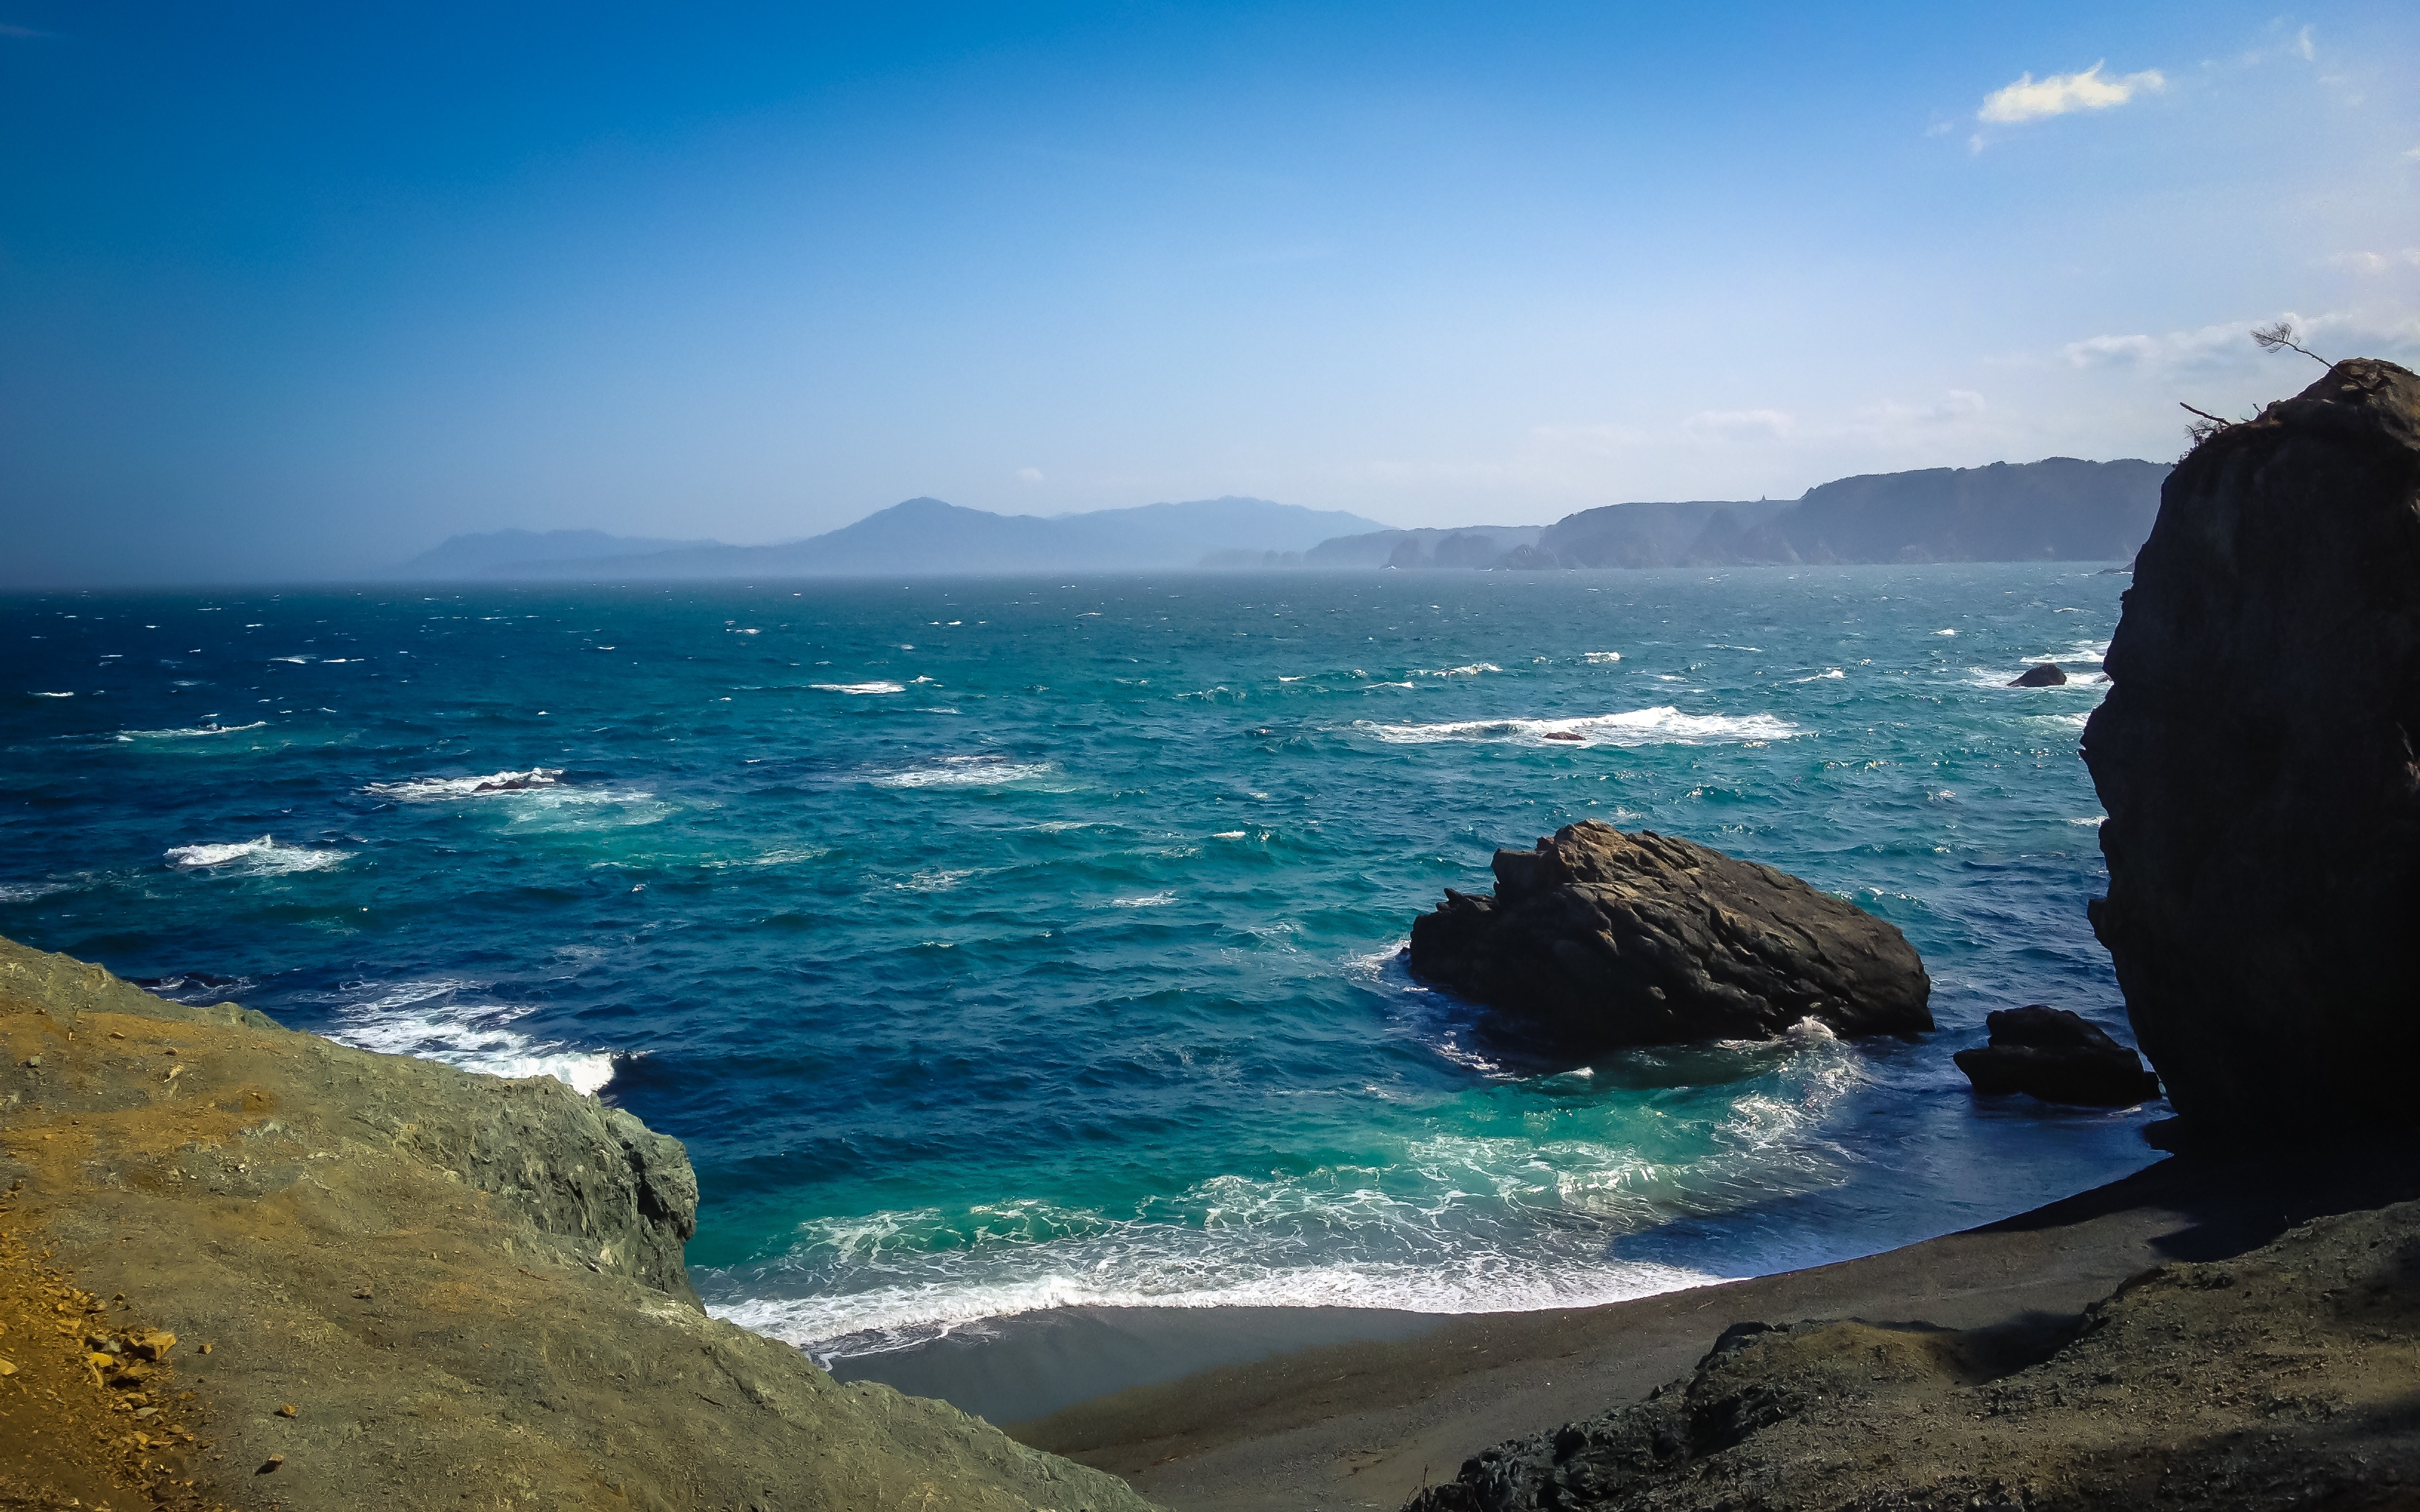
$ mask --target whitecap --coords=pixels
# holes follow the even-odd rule
[[[184,870],[225,871],[224,874],[271,876],[327,870],[342,864],[354,853],[332,849],[282,844],[265,834],[253,841],[216,844],[198,844],[172,848],[163,854],[172,865]]]
[[[1628,747],[1667,744],[1698,745],[1788,739],[1805,733],[1798,727],[1772,715],[1686,715],[1668,705],[1599,716],[1566,718],[1510,718],[1416,724],[1391,724],[1357,720],[1353,728],[1389,744],[1425,744],[1450,741],[1506,741],[1524,744],[1575,744]]]
[[[246,724],[227,726],[211,723],[196,727],[155,730],[132,730],[116,732],[113,738],[121,742],[153,739],[178,739],[222,735],[265,728],[268,721],[256,721]]]
[[[896,789],[988,787],[1038,779],[1048,776],[1055,770],[1050,764],[1016,764],[995,758],[974,757],[951,757],[935,765],[875,777],[871,780],[874,786]]]
[[[594,1093],[612,1080],[614,1070],[611,1053],[577,1050],[558,1041],[540,1040],[510,1026],[535,1011],[534,1007],[464,1000],[482,991],[482,984],[448,980],[394,983],[357,983],[348,990],[351,998],[325,1032],[328,1038],[365,1050],[411,1056],[505,1078],[551,1075],[580,1092]]]
[[[1620,662],[1622,658],[1621,653],[1615,651],[1583,653],[1582,658],[1584,662],[1590,664],[1610,664]]]
[[[45,698],[71,698],[75,696],[74,691],[29,691],[28,696]]]
[[[1162,892],[1116,898],[1110,900],[1110,906],[1125,908],[1143,908],[1167,906],[1174,903],[1178,901],[1174,892]]]
[[[896,889],[918,892],[933,892],[952,890],[966,879],[981,874],[980,869],[932,870],[916,873],[906,880],[892,885]]]
[[[871,681],[850,684],[837,684],[820,683],[810,685],[814,689],[860,696],[901,693],[906,690],[906,685],[889,681]]]
[[[1417,673],[1417,675],[1446,677],[1502,671],[1501,668],[1492,663],[1479,662],[1462,666]]]
[[[1793,679],[1792,682],[1801,684],[1816,681],[1843,679],[1846,675],[1841,669],[1834,668],[1808,676]]]
[[[480,776],[415,779],[398,782],[368,784],[363,791],[371,795],[395,801],[432,801],[463,797],[503,795],[552,788],[560,783],[563,769],[535,768],[524,771],[504,771]]]

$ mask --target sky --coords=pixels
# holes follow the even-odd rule
[[[2182,401],[2231,415],[2301,389],[2319,368],[2249,342],[2250,326],[2290,314],[2320,354],[2420,360],[2420,9],[2402,0],[2282,11],[2213,0],[2109,5],[1532,5],[450,6],[0,4],[0,585],[338,578],[396,563],[459,531],[571,528],[755,543],[809,536],[913,495],[1031,515],[1244,493],[1410,526],[1534,522],[1623,500],[1782,498],[1847,474],[2060,455],[2171,459],[2184,445]]]

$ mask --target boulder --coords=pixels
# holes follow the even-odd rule
[[[1958,1051],[1953,1058],[1979,1095],[2029,1094],[2044,1102],[2092,1106],[2131,1106],[2159,1096],[2158,1076],[2144,1069],[2140,1056],[2077,1013],[2040,1004],[1988,1013],[1989,1046]]]
[[[2033,687],[2064,686],[2071,680],[2057,664],[2045,662],[2029,668],[2007,685],[2012,687]]]
[[[1583,1055],[1617,1046],[1773,1037],[1811,1016],[1843,1035],[1929,1031],[1929,981],[1917,955],[1896,927],[1783,872],[1682,840],[1589,821],[1564,827],[1531,850],[1498,850],[1492,864],[1497,886],[1492,898],[1447,890],[1444,905],[1415,921],[1408,952],[1412,973],[1495,1009],[1508,1036],[1547,1053]]]
[[[2113,687],[2088,723],[2082,746],[2108,819],[2100,830],[2110,883],[2090,916],[2112,957],[2135,1035],[2188,1130],[2200,1136],[2255,1138],[2420,1121],[2409,1071],[2420,1058],[2420,378],[2389,363],[2350,360],[2300,394],[2202,440],[2169,476],[2105,663]]]

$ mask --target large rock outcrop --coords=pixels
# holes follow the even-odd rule
[[[1845,1036],[1930,1030],[1929,980],[1916,952],[1896,927],[1787,874],[1683,840],[1588,821],[1564,827],[1528,851],[1498,850],[1492,864],[1498,887],[1491,899],[1448,890],[1444,905],[1414,922],[1408,962],[1415,975],[1497,1009],[1514,1037],[1545,1052],[1581,1055],[1625,1045],[1771,1037],[1811,1016]]]
[[[869,1383],[838,1384],[796,1349],[706,1316],[686,1281],[681,1242],[694,1223],[698,1189],[680,1143],[546,1076],[509,1081],[334,1044],[236,1007],[166,1003],[89,964],[0,940],[0,1506],[178,1503],[313,1509],[515,1507],[847,1509],[907,1506],[981,1512],[1146,1512],[1147,1504],[1115,1478],[1024,1447],[953,1408]],[[157,1337],[163,1360],[87,1373],[84,1345]],[[29,1441],[57,1449],[30,1458],[11,1451]]]
[[[2202,1135],[2252,1137],[2420,1121],[2409,1079],[2420,1057],[2420,378],[2389,363],[2341,362],[2311,388],[2202,441],[2170,475],[2105,664],[2115,687],[2088,723],[2083,748],[2108,817],[2101,831],[2110,887],[2091,916],[2112,955],[2135,1034],[2189,1131]]]

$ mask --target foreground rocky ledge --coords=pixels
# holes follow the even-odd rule
[[[1731,1326],[1689,1378],[1657,1389],[1645,1401],[1482,1452],[1452,1482],[1415,1497],[1406,1512],[1512,1512],[1605,1507],[1659,1511],[2021,1507],[2035,1511],[2159,1506],[2209,1509],[2405,1506],[2420,1503],[2420,1201],[2312,1222],[2231,1261],[2159,1266],[2086,1311],[2064,1347],[2030,1365],[2023,1329],[1968,1331],[1854,1320]]]
[[[954,1409],[872,1384],[839,1385],[793,1349],[705,1316],[689,1288],[679,1254],[696,1208],[695,1181],[679,1144],[548,1077],[511,1082],[336,1045],[235,1007],[167,1004],[84,963],[0,940],[0,1260],[17,1316],[0,1336],[0,1439],[56,1448],[0,1455],[0,1506],[94,1505],[89,1480],[44,1481],[52,1465],[185,1502],[277,1507],[943,1508],[1138,1512],[1149,1505],[1116,1478],[1019,1445]],[[121,1385],[83,1368],[85,1336],[125,1335],[173,1333],[159,1379]],[[108,1432],[54,1391],[85,1376]]]

